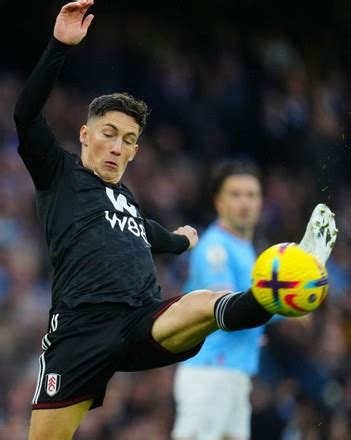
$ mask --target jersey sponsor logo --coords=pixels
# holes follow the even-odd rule
[[[128,202],[126,198],[123,194],[118,194],[117,198],[115,198],[114,191],[110,188],[106,188],[106,193],[111,202],[116,210],[123,213],[123,212],[127,211],[128,213],[134,217],[138,217],[138,213],[136,207]]]
[[[106,193],[109,199],[113,205],[115,210],[122,213],[128,212],[131,216],[123,216],[121,219],[115,212],[111,213],[107,210],[105,212],[105,218],[110,224],[112,229],[117,225],[122,232],[126,229],[127,230],[137,237],[140,237],[149,245],[146,235],[145,229],[140,218],[136,207],[127,201],[126,197],[122,194],[118,194],[117,198],[116,198],[112,189],[110,188],[106,188]]]
[[[56,395],[60,388],[61,382],[61,374],[51,373],[50,374],[46,374],[45,385],[46,393],[51,397],[55,395]]]

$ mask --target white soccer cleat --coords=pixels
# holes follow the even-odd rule
[[[317,257],[319,261],[325,265],[335,244],[337,236],[338,230],[335,223],[335,215],[326,204],[320,203],[314,209],[307,225],[305,233],[299,245],[301,248]]]

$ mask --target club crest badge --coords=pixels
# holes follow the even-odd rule
[[[59,391],[61,383],[61,376],[60,374],[50,373],[51,374],[46,374],[45,386],[46,392],[50,397],[54,396]]]

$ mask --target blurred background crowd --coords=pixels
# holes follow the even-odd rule
[[[126,173],[124,181],[134,192],[146,215],[159,221],[171,230],[183,224],[192,224],[200,233],[213,217],[207,184],[208,171],[217,158],[247,156],[256,159],[264,173],[264,207],[256,238],[257,253],[273,243],[301,240],[313,206],[324,201],[335,212],[339,236],[328,265],[330,288],[327,300],[303,328],[288,319],[268,328],[263,339],[260,372],[255,378],[252,394],[252,440],[351,440],[351,152],[350,135],[351,87],[347,30],[351,17],[345,1],[330,2],[315,18],[311,4],[282,14],[272,2],[238,1],[235,5],[219,1],[215,11],[195,3],[189,6],[155,9],[134,5],[113,5],[111,1],[95,6],[95,20],[87,39],[71,52],[45,110],[47,118],[59,139],[66,148],[79,154],[78,129],[85,120],[88,104],[95,95],[119,91],[127,91],[146,101],[152,109],[148,126],[142,136],[138,156]],[[12,115],[15,102],[25,80],[49,40],[55,17],[62,2],[51,2],[47,5],[39,1],[34,11],[24,4],[11,28],[18,35],[19,43],[4,39],[6,30],[0,29],[5,48],[0,66],[0,440],[25,440],[27,433],[31,401],[35,386],[42,337],[46,331],[50,297],[51,270],[41,228],[37,221],[33,184],[17,153],[17,142]],[[174,416],[172,385],[174,371],[172,367],[137,373],[116,373],[110,383],[104,406],[89,413],[76,435],[76,440],[168,440]],[[155,259],[164,298],[178,294],[185,278],[188,256],[186,252],[181,257],[163,256]],[[15,7],[8,2],[2,1],[4,16]]]

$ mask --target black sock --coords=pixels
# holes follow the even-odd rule
[[[229,293],[223,296],[216,301],[214,309],[215,318],[219,327],[223,330],[228,331],[240,330],[252,328],[265,324],[273,315],[265,310],[255,299],[250,289],[248,291],[239,293]]]

